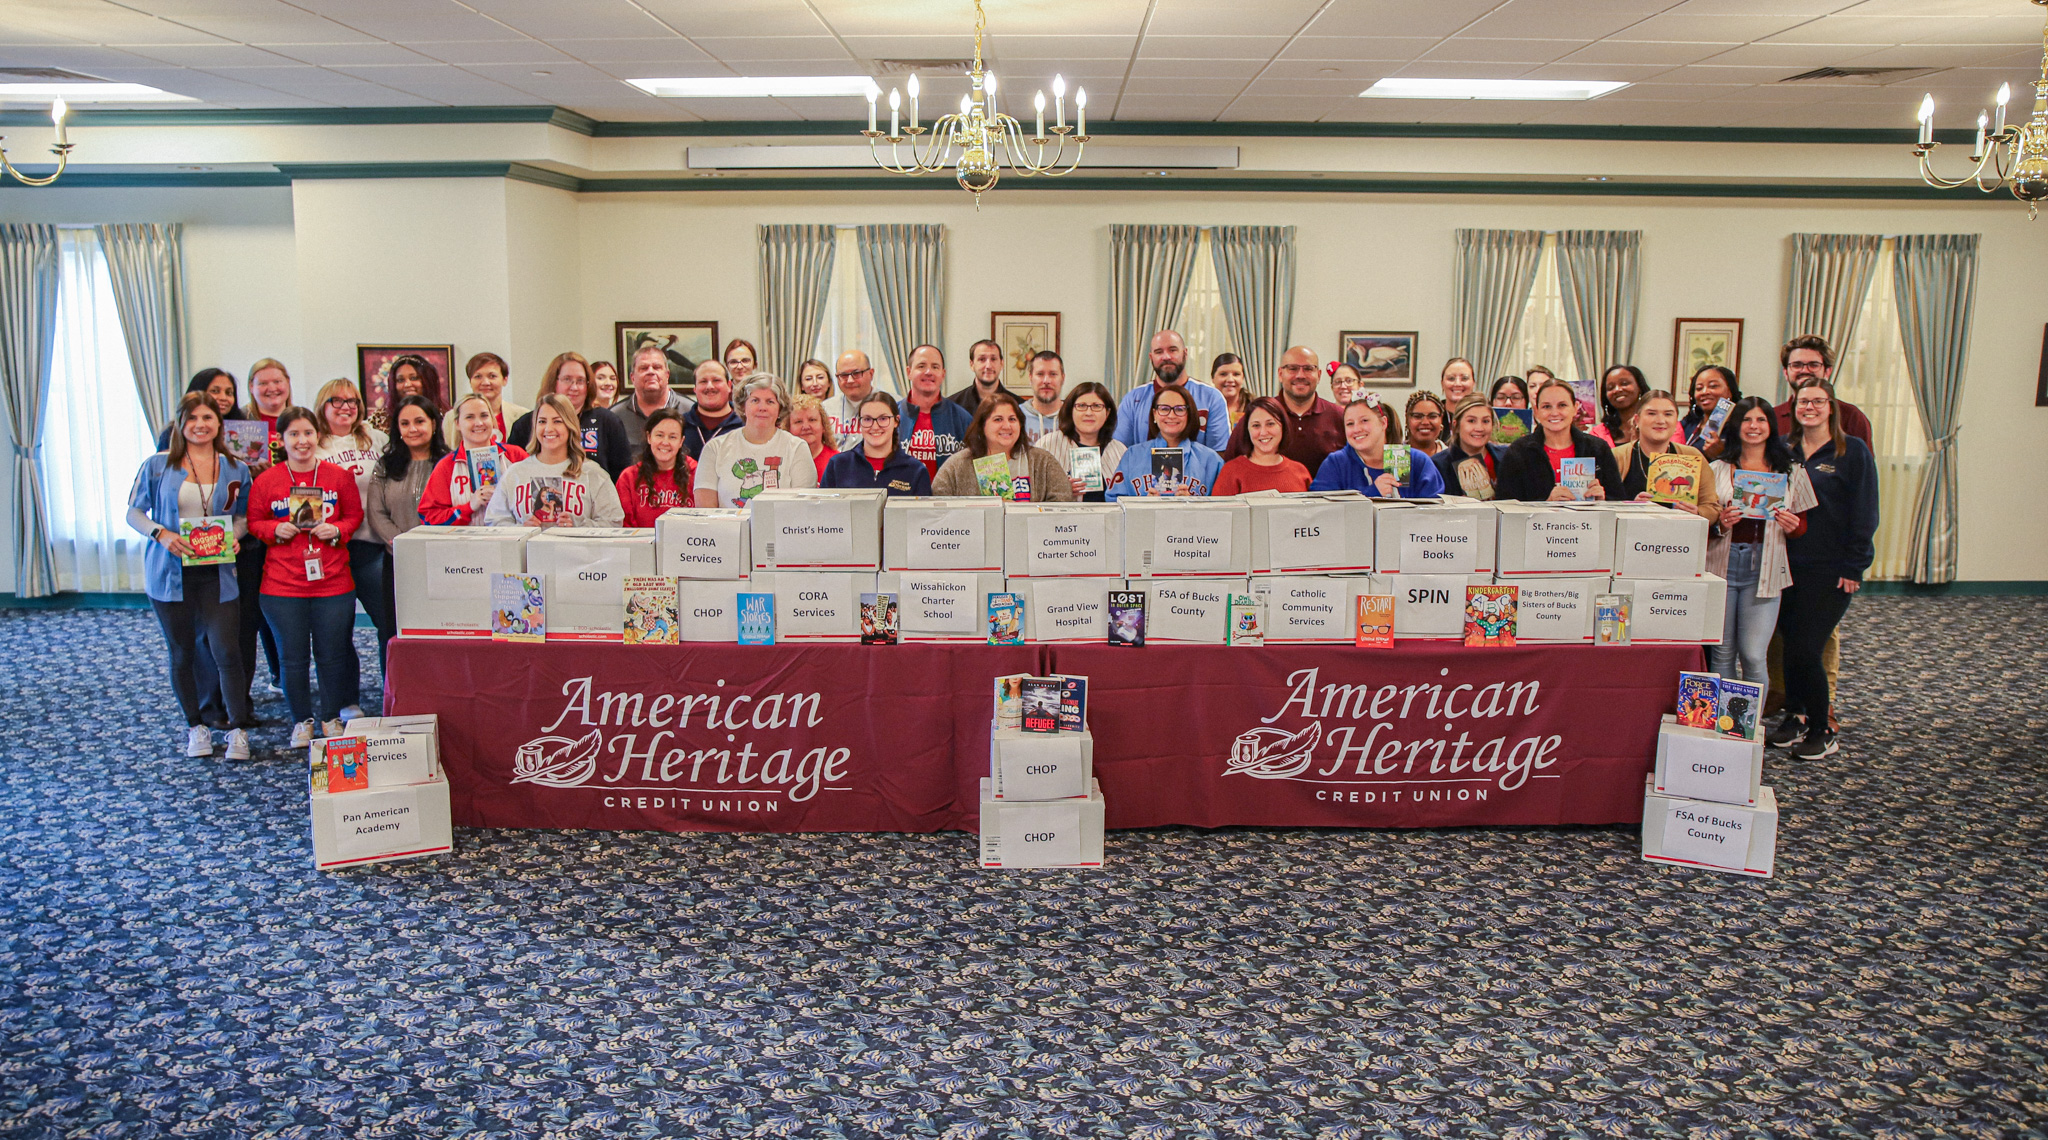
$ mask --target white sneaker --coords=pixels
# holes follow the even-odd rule
[[[227,760],[245,761],[251,758],[250,744],[247,731],[239,728],[230,731],[227,735],[224,755]]]
[[[189,727],[185,755],[189,758],[203,758],[213,756],[213,744],[210,729],[202,724]]]
[[[318,723],[313,720],[306,720],[296,723],[293,729],[290,746],[295,749],[308,747],[314,738],[318,729]]]
[[[325,721],[320,727],[320,734],[324,737],[337,737],[346,735],[345,723],[340,719]]]
[[[337,715],[340,722],[345,725],[365,715],[362,709],[357,705],[352,704],[341,709]]]

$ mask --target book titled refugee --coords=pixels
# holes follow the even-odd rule
[[[1141,591],[1109,591],[1107,595],[1107,644],[1114,646],[1144,646],[1146,595]]]
[[[1009,592],[996,592],[987,594],[988,645],[1019,645],[1023,644],[1022,629],[1023,605],[1020,595]]]
[[[899,642],[899,612],[897,595],[893,593],[862,593],[860,599],[861,643],[873,645],[893,645]]]
[[[1358,595],[1354,634],[1354,646],[1364,648],[1393,648],[1394,595]]]
[[[736,595],[737,615],[737,643],[744,645],[773,645],[775,641],[775,595],[771,593],[740,593]]]
[[[1060,729],[1061,679],[1053,676],[1028,676],[1023,679],[1021,687],[1021,727],[1025,732],[1040,733],[1057,733]]]

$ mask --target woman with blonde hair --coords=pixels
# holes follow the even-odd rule
[[[786,429],[807,445],[814,460],[821,483],[827,463],[838,452],[838,443],[831,422],[820,399],[808,393],[801,393],[792,397]]]
[[[486,525],[617,527],[623,525],[624,513],[613,479],[584,452],[576,425],[577,411],[570,401],[558,392],[540,396],[533,416],[533,453],[504,470],[501,489],[491,497],[483,518]]]
[[[362,394],[353,381],[339,377],[324,384],[315,396],[314,417],[321,434],[315,454],[316,459],[343,468],[355,478],[359,502],[367,500],[369,482],[389,441],[384,433],[365,425]],[[395,615],[385,603],[384,544],[366,528],[359,527],[346,546],[355,593],[377,630],[381,644],[396,636]],[[343,673],[344,690],[340,717],[345,723],[362,714],[360,699],[360,662],[356,669]]]
[[[574,351],[557,354],[544,371],[537,395],[559,394],[568,399],[577,412],[577,426],[584,453],[599,463],[614,480],[633,464],[633,450],[624,427],[615,413],[595,403],[596,392],[591,364],[582,356]],[[512,424],[506,442],[531,450],[533,413],[527,413]]]

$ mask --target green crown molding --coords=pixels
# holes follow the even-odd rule
[[[578,131],[578,124],[591,125],[593,121],[572,111],[551,106],[435,107],[287,108],[260,109],[107,109],[73,108],[66,120],[71,127],[188,126],[320,126],[547,123]],[[13,110],[0,114],[0,126],[48,126],[50,120],[47,112]]]
[[[284,173],[265,171],[200,172],[194,171],[164,172],[91,172],[69,171],[56,183],[45,187],[28,187],[9,177],[0,179],[0,191],[34,191],[53,192],[66,189],[146,188],[151,189],[192,187],[211,188],[281,188],[290,186],[290,180]],[[49,167],[29,167],[27,173],[36,176],[49,173]]]
[[[279,177],[287,184],[292,181],[451,178],[506,178],[575,192],[583,189],[585,182],[575,176],[520,163],[494,162],[448,162],[444,163],[278,163]]]

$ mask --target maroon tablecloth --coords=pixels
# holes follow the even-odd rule
[[[978,779],[987,773],[992,677],[1028,671],[1087,675],[1097,777],[1108,802],[1108,825],[1414,826],[1631,822],[1638,819],[1659,716],[1674,700],[1677,671],[1699,666],[1697,647],[1558,647],[1482,650],[1424,642],[1371,652],[1339,646],[1282,648],[926,645],[638,646],[568,643],[529,646],[474,639],[398,639],[390,646],[386,708],[397,714],[438,713],[455,823],[463,826],[682,830],[841,831],[974,829],[978,815]]]

